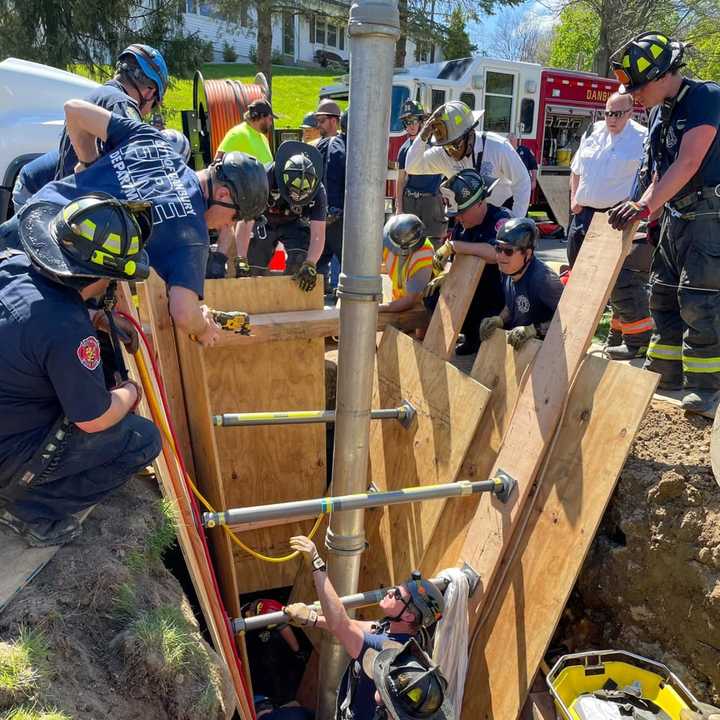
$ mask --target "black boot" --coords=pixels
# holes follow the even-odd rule
[[[480,345],[480,338],[474,335],[465,334],[464,340],[457,345],[455,349],[456,356],[465,356],[474,354],[478,352]]]
[[[80,523],[73,515],[61,520],[40,520],[32,522],[22,520],[5,509],[0,512],[0,525],[7,527],[24,539],[29,546],[36,547],[60,546],[69,542],[80,536],[82,532],[82,527]]]
[[[645,358],[647,351],[647,346],[629,346],[624,343],[616,346],[608,346],[605,351],[608,356],[609,357],[614,360],[631,360],[637,358]]]

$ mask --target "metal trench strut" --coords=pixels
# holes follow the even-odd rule
[[[230,509],[219,512],[207,512],[202,514],[202,524],[209,529],[218,526],[231,526],[233,530],[242,530],[244,525],[256,528],[261,524],[268,521],[312,518],[319,514],[418,502],[456,496],[466,496],[487,492],[494,494],[503,503],[508,501],[516,485],[516,481],[501,469],[494,478],[486,481],[464,481],[406,488],[392,491],[361,493],[335,497],[329,497]]]
[[[287,616],[282,611],[246,618],[236,618],[231,621],[233,633],[249,632],[261,630],[269,626],[279,625],[287,622]],[[387,593],[389,588],[380,588],[375,590],[343,596],[339,599],[347,610],[356,609],[378,604]],[[468,579],[471,597],[480,583],[479,575],[466,563],[461,569]],[[442,576],[428,580],[444,592],[448,584],[448,580]],[[320,604],[316,602],[310,606],[317,611],[321,610]]]
[[[242,427],[264,425],[276,425],[321,423],[330,424],[336,422],[336,411],[309,410],[307,411],[280,411],[245,413],[226,413],[212,416],[213,425],[217,427]],[[370,420],[385,420],[396,419],[406,429],[410,427],[416,415],[416,408],[409,402],[404,400],[399,407],[386,409],[370,410]]]

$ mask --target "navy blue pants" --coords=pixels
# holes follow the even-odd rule
[[[25,487],[8,487],[13,479],[21,475],[30,458],[26,457],[18,462],[16,457],[0,466],[0,496],[7,498],[6,510],[27,522],[42,520],[59,520],[83,510],[99,502],[128,481],[133,474],[147,466],[161,451],[160,433],[151,421],[130,413],[125,418],[109,429],[95,433],[87,433],[74,426],[68,436],[57,467],[41,475]]]
[[[330,266],[333,257],[337,257],[338,263],[341,263],[342,257],[343,225],[343,218],[341,217],[331,223],[327,223],[326,232],[325,246],[317,264],[317,271],[324,276],[327,290],[333,285],[330,280],[331,270]]]
[[[571,267],[573,266],[579,253],[585,237],[594,216],[595,212],[606,212],[608,208],[602,209],[598,209],[590,207],[583,207],[581,211],[577,214],[572,214],[567,234],[567,251],[568,261]]]

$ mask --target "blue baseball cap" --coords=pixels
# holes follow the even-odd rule
[[[304,115],[300,128],[316,128],[318,127],[316,118],[314,112],[310,112]]]

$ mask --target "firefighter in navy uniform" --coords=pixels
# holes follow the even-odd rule
[[[109,391],[105,386],[98,338],[84,301],[112,293],[112,280],[142,280],[149,275],[148,257],[144,247],[151,228],[147,203],[126,204],[104,194],[80,196],[65,205],[46,201],[26,206],[20,214],[19,229],[23,250],[6,250],[0,263],[0,432],[0,524],[22,536],[30,546],[61,545],[77,537],[82,529],[76,514],[105,498],[156,457],[160,450],[159,432],[151,422],[132,413],[142,396],[138,385],[127,379]]]
[[[655,326],[645,367],[662,375],[660,387],[685,390],[681,406],[688,411],[714,417],[720,388],[720,186],[720,85],[688,79],[680,73],[683,63],[684,45],[656,32],[646,32],[634,38],[613,55],[612,68],[622,84],[620,91],[633,94],[634,100],[651,109],[648,157],[653,180],[639,201],[624,201],[610,212],[610,222],[616,230],[662,212],[661,235],[652,263],[650,307]]]
[[[327,206],[327,197],[324,185],[321,180],[323,173],[322,158],[317,148],[297,141],[286,141],[278,148],[275,161],[267,167],[269,190],[266,222],[257,222],[252,239],[249,232],[238,242],[238,254],[248,258],[251,274],[265,274],[278,242],[282,242],[287,254],[286,273],[292,275],[302,290],[309,292],[316,286],[318,272],[316,267],[325,246]]]
[[[427,288],[437,287],[443,280],[442,270],[448,259],[455,254],[471,254],[481,257],[486,263],[462,327],[464,339],[455,349],[457,355],[467,355],[476,353],[480,344],[479,328],[483,318],[498,315],[504,306],[504,298],[494,245],[497,231],[512,217],[510,210],[490,204],[487,200],[498,183],[496,179],[481,175],[473,169],[464,169],[442,185],[453,195],[457,210],[448,212],[448,216],[456,218],[452,236],[436,251],[433,266],[437,275]],[[426,306],[433,310],[437,295],[430,295],[426,301]]]

